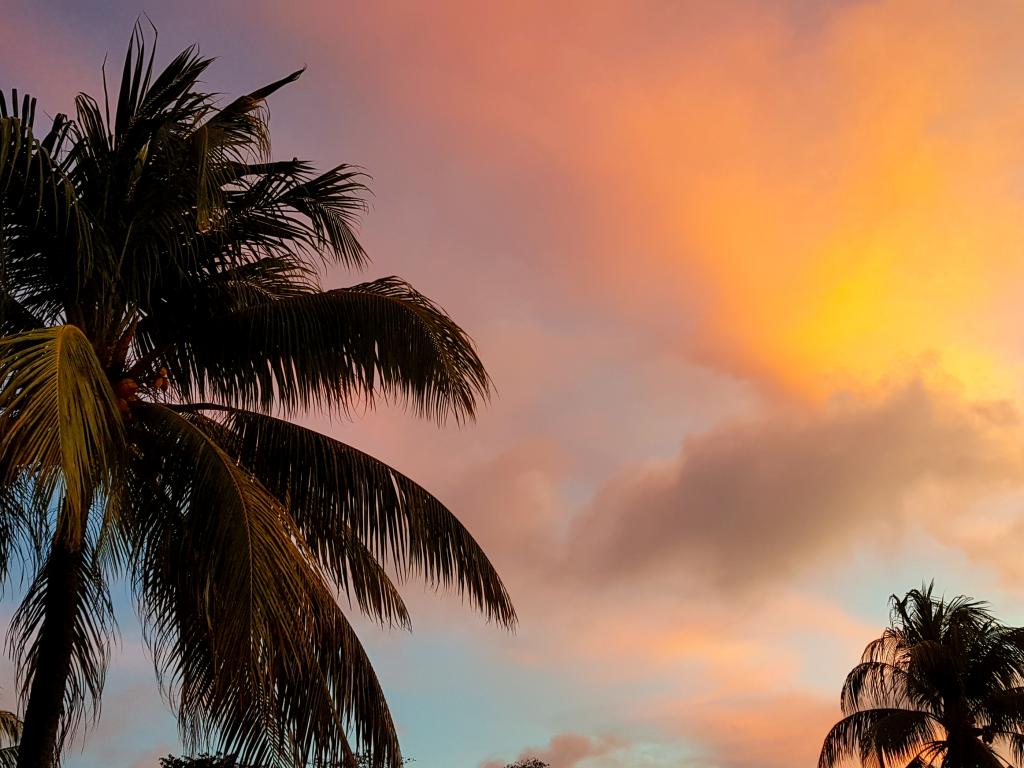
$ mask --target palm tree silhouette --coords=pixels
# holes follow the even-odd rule
[[[108,586],[113,578],[130,579],[164,691],[175,701],[185,743],[225,750],[249,764],[353,763],[356,748],[368,750],[375,766],[402,764],[395,728],[375,673],[336,598],[341,593],[384,625],[409,625],[408,613],[390,574],[419,575],[435,586],[452,587],[500,625],[513,626],[516,616],[503,584],[480,547],[444,505],[410,479],[357,449],[290,422],[286,417],[319,407],[345,412],[384,398],[436,419],[471,419],[491,384],[469,338],[440,307],[396,277],[325,291],[318,277],[324,266],[364,267],[368,260],[353,231],[365,191],[361,173],[345,164],[319,174],[305,160],[271,160],[264,100],[301,75],[300,71],[220,107],[197,83],[212,61],[187,48],[158,74],[138,26],[129,45],[115,105],[79,94],[73,121],[60,114],[40,139],[34,132],[35,100],[0,97],[0,566],[15,552],[27,553],[36,573],[11,627],[26,709],[18,766],[51,768],[75,726],[98,711],[113,624]]]
[[[934,596],[932,585],[911,591],[902,599],[892,596],[891,626],[866,647],[862,660],[847,676],[840,699],[845,717],[833,727],[823,743],[818,768],[831,768],[854,757],[870,768],[927,768],[1001,768],[1024,759],[1024,629],[1001,625],[984,604],[961,596],[948,601]]]

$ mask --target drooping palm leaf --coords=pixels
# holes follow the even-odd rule
[[[923,688],[919,680],[897,665],[880,661],[866,661],[856,666],[847,676],[841,696],[841,704],[844,712],[848,713],[877,706],[894,706],[935,712],[941,701],[935,692]]]
[[[64,115],[57,115],[46,135],[41,140],[33,133],[34,101],[26,97],[19,112],[14,92],[14,112],[9,114],[4,96],[0,93],[0,260],[0,293],[5,297],[4,322],[7,333],[37,327],[42,322],[25,322],[29,316],[34,321],[53,320],[68,289],[78,286],[83,276],[92,270],[93,239],[76,191],[59,157],[69,130],[69,124]],[[65,261],[71,253],[78,262],[70,271]]]
[[[145,508],[138,512],[143,555],[139,575],[139,592],[164,680],[178,702],[188,741],[195,744],[216,737],[247,760],[284,760],[296,753],[304,760],[342,760],[347,752],[347,727],[352,727],[360,744],[375,749],[386,762],[400,757],[383,694],[357,638],[342,616],[287,510],[206,433],[180,414],[160,405],[143,405],[134,410],[150,442],[141,443],[142,452],[159,451],[154,463],[160,484],[138,489]]]
[[[58,740],[61,747],[84,719],[92,723],[98,716],[109,656],[109,645],[115,626],[112,604],[96,553],[85,544],[70,558],[56,557],[52,551],[38,571],[24,599],[14,615],[7,637],[8,646],[18,665],[22,697],[26,697],[37,675],[55,675],[59,672],[40,663],[48,643],[64,641],[61,635],[65,635],[71,649],[70,668],[65,689]],[[63,614],[69,619],[54,627],[48,621],[48,607],[56,601],[66,606]],[[54,544],[56,552],[63,552],[62,541]]]
[[[430,493],[404,475],[370,455],[320,433],[277,418],[238,409],[206,408],[211,413],[220,414],[234,441],[229,444],[240,462],[279,498],[288,499],[288,507],[305,540],[324,567],[344,584],[346,563],[345,540],[351,534],[366,544],[377,558],[389,558],[401,574],[421,573],[433,584],[459,590],[492,619],[509,627],[515,623],[515,613],[502,581],[479,545],[456,517]]]
[[[217,318],[208,327],[173,346],[167,353],[171,369],[180,372],[183,398],[210,397],[230,405],[267,411],[276,405],[290,411],[309,405],[353,407],[360,402],[373,402],[375,397],[408,402],[415,411],[441,419],[473,417],[479,400],[487,396],[490,382],[470,339],[438,306],[397,278],[388,278],[351,287],[261,303]]]
[[[878,768],[903,764],[933,739],[937,724],[933,717],[927,713],[891,708],[878,708],[855,712],[845,717],[831,729],[825,740],[819,760],[819,768],[830,768],[850,759],[859,759],[863,764]]]
[[[117,478],[125,457],[123,426],[113,390],[88,340],[77,327],[68,325],[0,337],[0,474],[9,485],[26,475],[33,475],[41,498],[50,499],[59,491],[66,498],[67,534],[75,542],[82,539],[88,509],[98,495],[111,504],[121,496]]]
[[[22,727],[22,723],[15,713],[6,710],[0,712],[0,743],[3,743],[5,747],[16,745],[20,737]]]

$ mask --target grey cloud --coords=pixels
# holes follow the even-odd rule
[[[516,760],[538,759],[556,768],[574,768],[586,759],[602,756],[625,746],[625,742],[617,738],[608,736],[597,739],[574,733],[562,733],[552,737],[546,747],[528,747],[521,752]],[[480,768],[503,768],[507,763],[500,760],[492,760],[480,764]]]
[[[913,517],[911,502],[921,488],[947,485],[961,495],[1017,485],[1022,478],[1020,429],[1014,412],[1006,406],[974,405],[914,381],[885,397],[867,402],[851,398],[816,411],[783,410],[761,420],[721,428],[686,441],[678,458],[665,464],[626,471],[607,484],[576,523],[568,541],[576,569],[590,576],[602,574],[611,579],[675,569],[697,570],[726,586],[787,577],[811,560],[821,560],[844,549],[856,536],[898,534]]]

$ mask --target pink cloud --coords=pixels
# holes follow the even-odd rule
[[[627,746],[623,740],[615,737],[602,737],[598,739],[575,733],[562,733],[552,737],[546,747],[529,747],[521,751],[516,760],[538,759],[556,768],[574,768],[589,759],[602,756]],[[492,760],[481,763],[480,768],[503,768],[509,761]]]
[[[793,692],[768,695],[740,696],[728,698],[704,697],[669,703],[661,713],[673,729],[701,747],[703,755],[692,763],[720,768],[789,768],[795,765],[815,766],[822,741],[828,730],[840,717],[837,694],[834,700]]]

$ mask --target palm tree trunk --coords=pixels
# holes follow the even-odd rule
[[[34,661],[34,668],[18,752],[17,768],[52,768],[56,763],[59,731],[64,712],[64,696],[72,665],[74,628],[81,598],[83,555],[82,548],[69,546],[65,537],[59,535],[54,538],[50,554],[45,565],[47,584],[44,600],[44,614],[38,637],[38,654]]]

